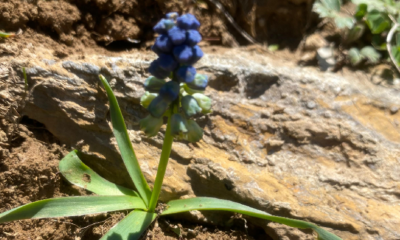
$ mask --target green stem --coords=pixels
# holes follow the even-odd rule
[[[171,111],[171,115],[168,119],[167,127],[165,135],[164,142],[162,147],[162,151],[159,164],[157,173],[149,205],[149,212],[154,212],[157,205],[158,200],[160,193],[163,181],[167,166],[169,158],[171,151],[173,141],[173,137],[171,133],[171,117],[173,113],[173,111]]]

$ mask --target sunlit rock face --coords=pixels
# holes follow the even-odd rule
[[[334,74],[322,73],[313,68],[300,68],[278,59],[248,50],[205,49],[205,57],[195,65],[199,72],[210,76],[206,95],[213,99],[212,113],[195,120],[205,129],[203,139],[197,143],[175,142],[165,180],[161,200],[194,196],[211,196],[241,202],[277,215],[307,220],[327,228],[344,239],[400,239],[400,126],[400,113],[396,110],[400,105],[400,91],[393,89],[374,86],[363,75],[354,73]],[[138,103],[144,92],[143,83],[149,75],[146,70],[156,55],[152,53],[133,53],[115,57],[88,55],[83,60],[70,56],[68,60],[53,60],[50,50],[35,48],[39,54],[28,54],[25,59],[17,58],[5,64],[16,72],[28,62],[29,90],[25,105],[20,113],[40,122],[63,143],[79,149],[87,154],[86,162],[103,176],[119,184],[132,185],[120,158],[110,126],[107,98],[97,78],[100,73],[106,76],[116,95],[125,118],[132,142],[143,171],[150,184],[154,181],[165,129],[152,138],[148,138],[139,129],[138,121],[146,115],[144,108]],[[311,232],[304,232],[277,224],[258,222],[274,239],[315,239]],[[23,84],[11,94],[16,98],[24,98]],[[10,86],[16,81],[10,74],[4,82]]]

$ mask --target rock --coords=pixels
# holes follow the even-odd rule
[[[397,106],[393,106],[389,108],[391,109],[390,110],[391,114],[395,114],[399,111],[399,107]]]
[[[336,61],[333,48],[328,46],[329,47],[322,47],[317,50],[317,57],[319,66],[322,71],[332,71],[335,65],[336,65]]]
[[[277,215],[310,221],[328,229],[344,239],[400,239],[400,184],[399,165],[400,157],[400,128],[395,123],[400,121],[400,113],[387,114],[387,106],[396,106],[400,99],[399,90],[372,85],[367,80],[359,81],[359,76],[324,73],[312,68],[298,68],[278,59],[270,59],[264,55],[239,50],[224,50],[223,54],[203,49],[207,54],[198,64],[199,71],[210,76],[213,82],[205,93],[214,100],[213,113],[198,121],[205,129],[203,140],[195,144],[180,142],[174,144],[161,195],[161,201],[198,196],[207,196],[233,200]],[[16,72],[28,62],[29,95],[19,113],[43,124],[62,143],[81,149],[86,155],[85,162],[107,179],[126,186],[132,186],[121,160],[110,127],[107,98],[103,88],[97,79],[97,74],[105,74],[115,92],[131,136],[133,145],[147,180],[152,184],[155,178],[163,136],[162,132],[150,140],[139,131],[138,121],[148,113],[139,105],[139,100],[144,91],[142,85],[148,74],[144,71],[155,57],[153,53],[138,52],[116,57],[87,55],[83,61],[72,55],[66,60],[58,60],[50,66],[43,63],[43,59],[50,59],[52,53],[42,57],[32,53],[26,58],[12,58],[3,66]],[[302,231],[277,224],[254,221],[261,226],[275,239],[315,239],[311,231]],[[15,98],[24,98],[22,74],[15,76],[21,84],[10,94]],[[16,86],[11,75],[4,75],[7,86]],[[222,86],[216,79],[222,79],[229,83],[229,87]]]

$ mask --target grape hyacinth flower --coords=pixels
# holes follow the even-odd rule
[[[200,24],[193,14],[184,14],[180,16],[175,12],[167,13],[165,18],[158,22],[153,29],[159,35],[151,49],[159,56],[150,64],[149,71],[152,75],[145,81],[144,86],[146,91],[141,100],[141,105],[149,111],[150,115],[140,121],[141,129],[149,136],[155,136],[162,125],[164,116],[169,117],[171,126],[171,133],[174,137],[192,142],[200,141],[203,135],[203,131],[197,123],[189,118],[208,113],[211,111],[211,99],[203,94],[208,83],[208,77],[197,73],[193,65],[202,58],[204,54],[198,44],[202,38],[198,30]]]

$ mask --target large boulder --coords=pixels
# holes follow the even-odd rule
[[[196,120],[205,130],[203,140],[195,144],[178,141],[174,143],[161,197],[161,201],[196,196],[209,196],[237,201],[277,215],[310,221],[328,229],[344,239],[400,239],[400,157],[399,152],[400,142],[399,111],[400,95],[398,90],[372,85],[364,75],[356,73],[338,74],[320,72],[313,68],[302,68],[247,49],[205,49],[206,55],[197,65],[200,72],[210,75],[210,86],[206,92],[214,101],[212,114]],[[62,143],[85,152],[85,162],[107,179],[122,185],[133,186],[120,158],[110,125],[107,97],[98,79],[98,73],[106,76],[117,97],[124,116],[135,151],[147,180],[152,184],[155,178],[164,130],[153,138],[148,138],[139,130],[138,121],[148,113],[138,103],[144,91],[142,84],[148,75],[146,69],[156,56],[152,53],[140,52],[111,57],[100,55],[87,55],[83,58],[71,56],[66,60],[54,60],[50,51],[36,46],[35,53],[27,50],[23,58],[14,58],[0,66],[8,73],[2,76],[9,88],[3,88],[1,94],[10,94],[26,101],[19,113],[40,122]],[[294,229],[277,224],[261,222],[265,230],[275,239],[315,239],[311,232]],[[19,70],[26,65],[29,89],[25,97],[23,80]]]

